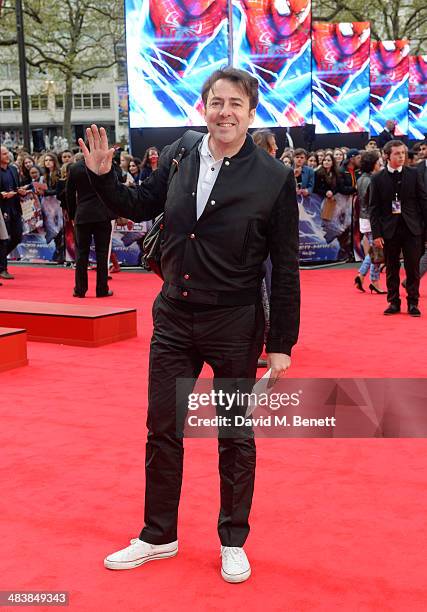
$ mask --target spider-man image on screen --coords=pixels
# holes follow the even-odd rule
[[[227,52],[228,23],[227,16],[227,0],[125,0],[130,118],[130,128],[141,127],[203,125],[204,120],[200,113],[200,92],[202,84],[212,71],[228,63]]]
[[[316,22],[312,26],[313,82],[313,122],[318,133],[341,133],[369,131],[369,77],[370,31],[369,22],[342,23],[336,24]]]
[[[420,140],[425,138],[427,134],[427,55],[421,56],[412,56],[409,58],[410,62],[409,87],[409,134],[410,138]]]
[[[406,135],[408,130],[408,113],[409,91],[408,87],[409,69],[409,42],[405,40],[392,41],[371,41],[371,54],[370,75],[371,83],[370,106],[370,132],[372,136],[376,136],[382,131],[387,120],[393,120],[397,122],[395,136]]]
[[[310,35],[311,15],[311,0],[233,0],[234,66],[248,70],[260,81],[260,101],[254,126],[299,126],[311,121],[311,39]]]

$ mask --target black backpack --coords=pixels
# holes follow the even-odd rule
[[[142,260],[145,266],[150,269],[161,278],[163,279],[161,267],[161,246],[164,213],[161,213],[154,221],[153,226],[146,235],[143,241],[142,249],[143,251]],[[168,178],[168,188],[175,173],[178,169],[180,162],[201,139],[203,138],[204,134],[189,129],[183,136],[177,146],[177,156],[172,161]]]

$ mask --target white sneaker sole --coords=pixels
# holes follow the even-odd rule
[[[106,558],[104,561],[104,565],[107,569],[116,570],[123,570],[132,569],[140,566],[147,562],[154,560],[159,560],[167,558],[176,556],[178,552],[178,547],[176,550],[160,553],[159,553],[137,559],[133,561],[123,562],[113,561]]]
[[[224,580],[229,583],[240,583],[246,581],[251,575],[251,569],[250,569],[243,573],[237,575],[233,575],[225,573],[223,569],[221,567],[221,575]]]

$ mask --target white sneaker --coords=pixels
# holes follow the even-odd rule
[[[104,566],[109,569],[117,570],[130,569],[137,567],[149,561],[161,559],[175,556],[178,552],[178,541],[173,542],[161,545],[154,545],[143,541],[138,538],[130,540],[130,546],[109,555],[104,560]]]
[[[240,547],[231,547],[221,546],[221,553],[222,561],[221,574],[224,580],[230,583],[238,583],[246,581],[251,576],[251,568],[244,549]]]

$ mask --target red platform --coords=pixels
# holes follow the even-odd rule
[[[25,329],[21,329],[0,327],[0,372],[18,367],[24,366],[28,364],[27,353],[27,334]]]
[[[0,300],[0,325],[14,327],[24,327],[27,331],[28,339],[34,341],[48,342],[89,347],[96,347],[137,336],[136,309],[89,306],[77,304],[68,304],[5,300]]]

